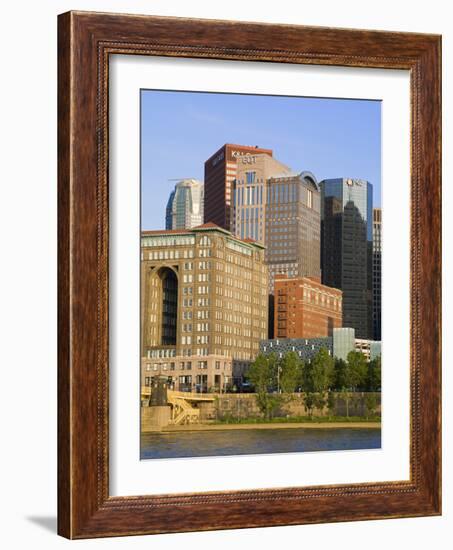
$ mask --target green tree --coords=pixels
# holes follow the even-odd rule
[[[349,417],[349,407],[350,393],[348,389],[349,388],[343,387],[340,391],[339,396],[340,394],[341,399],[344,401],[346,409],[346,417]]]
[[[329,412],[329,418],[331,418],[332,417],[335,410],[336,402],[336,400],[333,392],[331,390],[328,394],[327,401],[327,405]]]
[[[381,355],[375,358],[368,363],[368,368],[366,384],[367,390],[371,392],[381,391]]]
[[[343,359],[335,358],[334,365],[334,380],[333,387],[336,391],[340,391],[344,388],[348,387],[349,381],[349,371],[347,362]]]
[[[256,393],[267,393],[272,380],[272,375],[270,366],[269,357],[259,353],[254,362],[250,366],[247,372],[247,377],[250,382],[254,387]]]
[[[347,387],[355,391],[360,388],[364,388],[366,384],[367,375],[368,371],[367,363],[364,354],[358,351],[350,351],[347,356],[348,370],[348,381]]]
[[[307,392],[313,392],[315,393],[324,392],[332,385],[334,369],[333,369],[334,361],[325,348],[321,348],[308,364],[304,367],[304,374],[303,378],[304,382],[304,390]]]
[[[279,387],[282,392],[288,394],[293,393],[296,389],[298,387],[301,376],[302,363],[298,356],[295,352],[288,352],[279,363],[280,372],[279,375]]]
[[[265,418],[272,418],[274,412],[280,405],[282,401],[281,397],[275,394],[270,393],[275,384],[276,358],[273,354],[267,356],[260,354],[250,366],[247,373],[247,377],[255,389],[257,405]]]
[[[315,407],[322,411],[326,403],[324,396],[326,391],[330,388],[333,383],[334,377],[334,361],[325,348],[321,348],[309,363],[304,367],[304,390],[309,394],[314,394],[314,396],[309,398],[310,404],[313,399]]]
[[[306,392],[304,398],[304,406],[306,411],[307,411],[310,418],[313,416],[313,411],[316,405],[316,397],[314,393],[310,392]]]

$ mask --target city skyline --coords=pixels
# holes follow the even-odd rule
[[[142,111],[141,160],[142,164],[142,229],[161,229],[165,227],[165,207],[177,179],[194,178],[204,182],[204,162],[224,143],[239,143],[273,149],[276,157],[297,172],[308,170],[314,173],[318,181],[332,177],[347,177],[365,179],[373,183],[375,207],[380,205],[381,171],[380,161],[381,105],[380,101],[229,94],[194,92],[177,92],[144,90],[141,97]]]

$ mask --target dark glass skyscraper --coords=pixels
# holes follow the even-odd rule
[[[176,191],[174,189],[170,194],[167,204],[166,209],[166,229],[171,231],[172,227],[172,213],[173,203]]]
[[[381,277],[382,255],[381,235],[382,219],[382,213],[380,208],[374,208],[373,211],[373,324],[374,340],[381,340]]]
[[[369,339],[373,337],[372,265],[373,219],[372,185],[364,180],[339,178],[326,180],[320,182],[321,192],[321,262],[322,284],[343,290],[343,326],[354,328],[357,338]]]

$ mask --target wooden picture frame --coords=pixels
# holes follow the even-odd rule
[[[436,515],[441,514],[441,124],[441,38],[436,35],[276,25],[239,22],[77,12],[68,12],[58,18],[58,118],[58,234],[58,331],[58,533],[69,538],[80,538],[251,527]],[[410,70],[411,104],[411,259],[410,394],[411,410],[410,481],[359,484],[126,497],[109,497],[108,443],[109,439],[108,242],[109,198],[108,175],[108,104],[109,58],[110,54],[204,58]]]

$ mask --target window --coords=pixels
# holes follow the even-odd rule
[[[307,190],[307,205],[309,208],[313,208],[313,194],[311,190]]]
[[[251,184],[255,183],[256,173],[257,172],[252,171],[250,172],[246,172],[246,182],[247,184]]]
[[[211,241],[209,237],[205,236],[203,236],[200,240],[199,245],[202,246],[209,246],[211,245]]]

